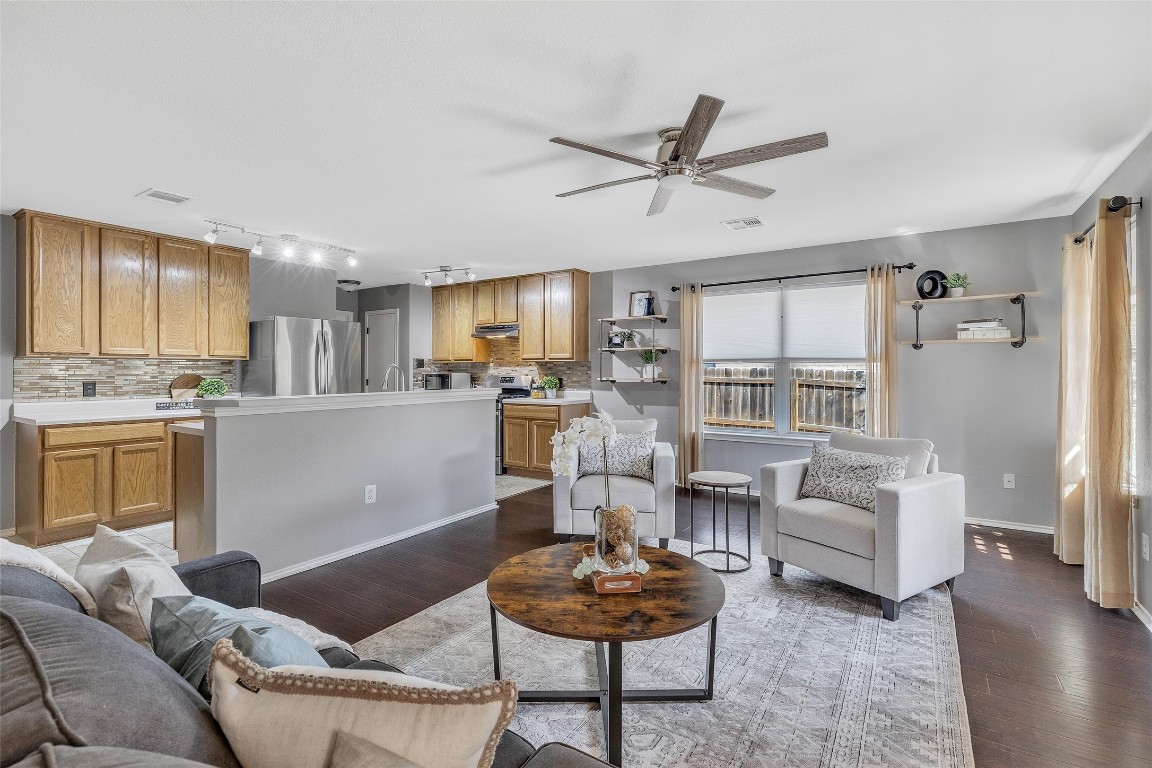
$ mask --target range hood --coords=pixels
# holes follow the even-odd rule
[[[519,324],[495,324],[493,325],[480,325],[476,326],[472,335],[473,338],[489,339],[494,338],[509,338],[518,337],[519,333]]]

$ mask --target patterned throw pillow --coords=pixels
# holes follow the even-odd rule
[[[816,497],[839,502],[875,512],[876,502],[875,488],[877,484],[896,481],[904,478],[909,459],[905,457],[892,457],[837,449],[818,443],[814,448],[801,493],[802,498]]]
[[[649,431],[640,433],[618,433],[615,440],[608,448],[608,474],[636,477],[651,481],[653,477],[652,455],[655,444],[656,431]],[[579,475],[604,474],[604,451],[601,443],[583,443],[579,449]]]

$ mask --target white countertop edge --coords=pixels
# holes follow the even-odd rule
[[[188,422],[175,422],[168,425],[168,431],[174,433],[179,433],[200,436],[204,436],[204,425],[203,421],[192,421]]]
[[[574,395],[570,397],[559,397],[551,399],[545,398],[512,398],[504,401],[504,405],[554,406],[568,404],[588,404],[592,403],[592,396],[586,395]]]
[[[440,404],[448,402],[495,400],[500,390],[489,388],[473,389],[393,392],[357,393],[276,397],[255,397],[228,399],[198,399],[194,400],[204,418],[216,418],[312,411],[383,407],[405,405]]]
[[[42,426],[129,421],[164,420],[179,418],[200,418],[200,411],[195,409],[156,410],[155,402],[170,402],[169,398],[150,398],[146,399],[47,401],[16,402],[12,407],[11,420],[17,423]]]

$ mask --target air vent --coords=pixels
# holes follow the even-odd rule
[[[177,205],[187,202],[191,198],[178,194],[156,189],[147,189],[136,196],[170,204]]]
[[[732,231],[764,226],[763,222],[757,217],[752,217],[723,221],[720,223]]]

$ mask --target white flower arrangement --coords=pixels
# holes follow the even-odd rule
[[[573,419],[569,428],[563,432],[558,432],[550,440],[554,447],[551,467],[554,474],[565,476],[570,474],[572,465],[580,446],[587,443],[599,442],[606,448],[616,441],[616,428],[612,418],[609,414],[601,412],[595,415]],[[605,475],[607,484],[607,468],[605,464]]]

